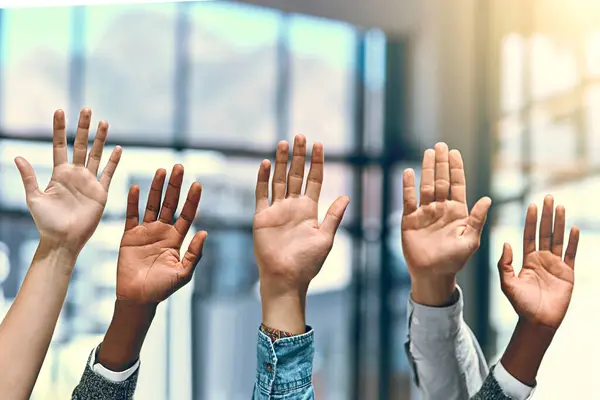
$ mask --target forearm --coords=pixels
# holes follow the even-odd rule
[[[69,251],[45,240],[41,240],[21,288],[15,300],[0,327],[0,371],[0,390],[6,398],[17,399],[28,399],[31,393],[47,352],[67,291],[75,261],[76,255]]]
[[[113,318],[98,352],[98,362],[106,368],[113,371],[122,371],[134,365],[139,358],[140,352],[144,341],[153,319],[156,312],[156,305],[142,305],[120,300],[115,301],[115,309]]]
[[[300,334],[305,333],[306,322],[305,321],[306,291],[302,290],[296,292],[274,295],[261,290],[262,308],[262,320],[263,324],[271,328],[296,334]]]
[[[544,356],[554,337],[555,330],[551,328],[532,324],[522,319],[520,319],[516,326],[508,346],[501,360],[502,364],[508,373],[524,384],[531,387],[535,386],[535,379]]]

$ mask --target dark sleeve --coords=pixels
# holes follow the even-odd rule
[[[502,390],[496,379],[494,377],[492,368],[481,388],[470,400],[515,400],[511,397],[506,395]]]
[[[81,379],[79,383],[72,393],[72,400],[126,400],[133,399],[138,377],[139,368],[126,380],[122,382],[112,382],[95,373],[89,366],[91,357],[95,357],[95,350],[93,350],[90,355]]]

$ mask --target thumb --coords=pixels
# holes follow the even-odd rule
[[[479,241],[482,231],[486,221],[488,211],[491,205],[492,201],[489,197],[484,197],[479,199],[472,209],[467,222],[467,226],[465,230],[464,235],[473,240]]]
[[[341,222],[346,209],[350,201],[349,196],[341,196],[336,199],[329,208],[325,217],[319,228],[322,232],[328,234],[332,240]]]
[[[510,284],[511,280],[515,278],[514,268],[512,267],[513,255],[512,249],[509,243],[504,243],[503,247],[503,251],[499,261],[497,265],[498,267],[501,285],[503,292]]]
[[[20,173],[26,193],[26,197],[29,198],[33,195],[39,194],[39,188],[34,170],[28,161],[21,157],[17,157],[14,161]]]

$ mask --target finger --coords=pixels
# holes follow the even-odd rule
[[[435,151],[432,149],[427,149],[424,154],[423,158],[422,167],[420,187],[420,205],[427,205],[434,201],[435,197]]]
[[[58,110],[54,113],[53,122],[53,153],[54,167],[64,163],[68,162],[67,150],[66,131],[66,122],[64,112],[63,110]]]
[[[489,197],[483,197],[474,205],[467,221],[467,226],[464,233],[465,236],[470,238],[470,239],[478,242],[479,240],[487,218],[487,214],[490,207],[491,207],[492,201]]]
[[[503,290],[509,285],[511,280],[515,278],[514,269],[512,265],[513,259],[513,254],[511,246],[507,243],[504,243],[503,247],[503,251],[500,259],[497,264],[499,272],[500,279],[501,285]]]
[[[536,251],[536,236],[537,214],[537,207],[535,204],[531,204],[528,208],[526,216],[523,239],[523,249],[524,255],[531,253]]]
[[[86,158],[88,146],[88,137],[91,118],[91,110],[87,108],[81,109],[78,125],[77,131],[74,143],[73,152],[73,164],[82,166],[85,165]]]
[[[540,224],[539,229],[539,250],[542,251],[546,250],[551,251],[552,237],[553,214],[554,210],[554,200],[551,195],[547,195],[544,200],[542,211],[542,215]]]
[[[265,159],[261,163],[258,174],[257,179],[256,192],[255,190],[256,198],[256,213],[263,211],[269,207],[269,185],[270,170],[271,166],[270,161]]]
[[[14,161],[20,173],[25,190],[26,194],[26,198],[30,198],[34,195],[40,194],[39,188],[36,177],[34,169],[28,161],[21,157],[17,157]]]
[[[567,244],[567,249],[565,253],[564,262],[570,267],[574,269],[575,261],[576,254],[579,240],[580,232],[577,227],[572,227],[570,232],[568,246]]]
[[[272,184],[272,190],[273,202],[279,201],[285,199],[286,187],[286,178],[287,166],[289,149],[289,145],[286,141],[282,141],[278,143],[276,155],[274,174]]]
[[[435,145],[435,201],[444,201],[448,199],[450,186],[450,179],[448,147],[445,143],[441,142]]]
[[[97,131],[95,137],[94,142],[90,151],[87,163],[87,168],[93,175],[97,175],[104,147],[108,132],[108,123],[105,121],[100,121],[98,125]]]
[[[466,182],[463,162],[461,154],[458,150],[451,150],[449,154],[450,182],[450,195],[452,200],[466,204]]]
[[[158,216],[164,183],[166,176],[166,171],[160,167],[156,172],[152,182],[143,219],[143,222],[148,223],[155,222]]]
[[[181,261],[184,271],[182,275],[183,281],[182,283],[185,284],[190,281],[193,276],[195,268],[202,256],[203,246],[207,237],[207,231],[199,231],[193,238],[188,248]]]
[[[562,205],[558,205],[555,212],[554,225],[552,237],[552,253],[558,256],[558,257],[562,257],[563,250],[564,234],[565,229],[566,213],[565,209]]]
[[[184,167],[180,164],[178,164],[173,167],[164,200],[162,206],[159,218],[159,221],[169,224],[172,223],[178,204],[180,196],[180,192],[183,180],[184,172]]]
[[[330,236],[332,241],[338,228],[341,222],[346,209],[350,201],[349,196],[341,196],[336,199],[329,208],[325,217],[319,228],[322,232]]]
[[[403,201],[404,215],[408,215],[412,213],[417,210],[417,204],[415,182],[415,174],[413,169],[409,168],[404,171],[403,178]]]
[[[120,160],[122,153],[122,149],[120,146],[116,146],[112,152],[108,162],[106,166],[103,170],[100,178],[100,182],[103,187],[107,192],[109,190],[110,184]]]
[[[179,232],[183,239],[186,235],[189,229],[195,218],[201,196],[202,188],[201,184],[195,181],[190,188],[187,198],[181,213],[174,225],[175,229]]]
[[[139,223],[139,200],[140,188],[136,185],[131,186],[128,194],[126,214],[125,231],[135,228]]]
[[[293,153],[290,170],[289,170],[287,182],[287,190],[286,197],[298,197],[301,193],[305,167],[306,151],[306,138],[302,135],[297,135],[294,140]]]
[[[305,195],[317,202],[319,201],[324,175],[324,149],[322,144],[318,142],[313,144],[311,159],[311,164],[306,184]]]

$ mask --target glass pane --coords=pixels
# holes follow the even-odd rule
[[[353,111],[356,37],[354,29],[347,24],[301,16],[292,16],[287,23],[289,39],[291,86],[291,102],[289,140],[297,133],[303,133],[313,141],[321,141],[327,151],[339,152],[352,150],[356,144],[353,137]]]
[[[276,133],[277,50],[279,14],[265,9],[218,2],[202,2],[194,5],[191,12],[190,67],[190,123],[187,138],[192,143],[217,143],[221,145],[239,145],[263,148],[276,143]]]
[[[69,104],[69,90],[71,23],[71,9],[66,7],[53,7],[51,8],[23,8],[7,9],[3,11],[1,33],[0,76],[0,127],[8,134],[18,133],[22,135],[44,135],[51,136],[52,113],[59,108],[67,108]]]
[[[531,158],[532,162],[531,171],[535,178],[535,184],[543,186],[545,181],[561,176],[563,177],[578,172],[582,165],[578,161],[578,151],[579,139],[575,121],[566,114],[558,114],[547,108],[539,107],[532,110],[531,117]]]
[[[586,144],[585,148],[587,161],[589,166],[598,166],[600,163],[600,85],[596,84],[588,87],[585,92],[584,106],[585,108],[585,116]]]
[[[517,110],[523,106],[525,102],[524,92],[525,86],[525,72],[526,42],[522,35],[512,33],[506,36],[501,43],[500,63],[501,85],[501,109],[505,112]]]
[[[381,153],[383,146],[384,115],[385,111],[385,88],[386,66],[386,40],[385,33],[379,30],[374,29],[367,32],[365,36],[365,98],[364,105],[365,109],[364,144],[365,150],[372,153]]]
[[[92,109],[97,118],[107,120],[111,126],[110,133],[113,139],[118,137],[167,142],[171,140],[174,127],[173,115],[174,103],[175,35],[176,8],[174,4],[165,3],[149,5],[115,5],[95,6],[86,8],[84,52],[85,61],[84,104]]]
[[[520,118],[508,117],[498,122],[493,132],[494,137],[493,146],[492,179],[492,192],[495,197],[504,198],[519,195],[525,187],[526,183],[525,167],[523,157],[524,126]]]
[[[588,34],[586,44],[586,53],[585,55],[587,67],[587,74],[592,77],[596,77],[600,76],[600,31],[595,31]]]
[[[533,99],[541,99],[557,93],[569,91],[577,85],[580,79],[577,63],[573,51],[566,47],[558,44],[557,41],[546,35],[537,33],[532,36],[530,44],[531,52],[531,68],[530,73],[532,93]]]

